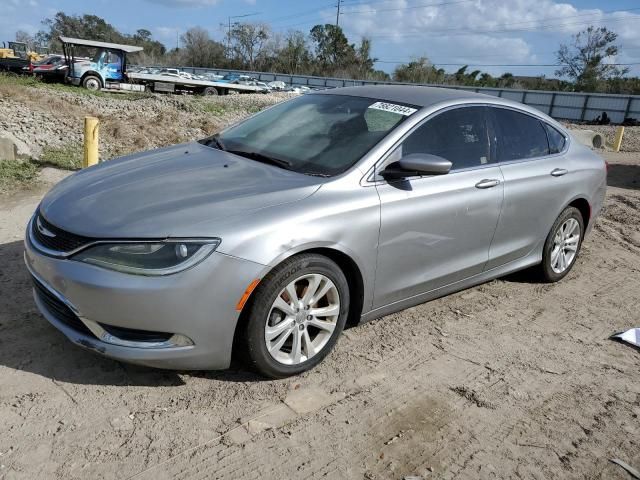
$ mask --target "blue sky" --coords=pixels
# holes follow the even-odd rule
[[[553,76],[554,67],[538,66],[555,63],[555,52],[561,42],[568,42],[573,34],[590,24],[606,26],[619,33],[618,43],[622,48],[616,63],[640,63],[640,1],[631,0],[343,0],[340,22],[352,42],[356,42],[363,36],[369,36],[373,42],[373,55],[379,59],[378,68],[391,72],[397,63],[425,55],[436,64],[518,65],[531,63],[537,66],[521,67],[479,66],[475,67],[496,75],[510,70],[513,74]],[[337,0],[167,0],[5,0],[4,14],[0,18],[0,41],[13,39],[17,28],[33,33],[41,28],[40,21],[60,10],[68,14],[90,13],[103,17],[123,32],[132,33],[139,28],[146,28],[169,47],[176,46],[176,36],[193,26],[200,26],[208,29],[214,38],[222,39],[224,34],[220,24],[226,24],[229,16],[258,13],[245,19],[270,23],[276,35],[293,28],[307,32],[316,23],[335,22]],[[631,73],[640,76],[640,65],[633,65]],[[448,72],[457,69],[456,65],[446,65]]]

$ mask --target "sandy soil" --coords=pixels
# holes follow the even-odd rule
[[[442,479],[586,479],[628,479],[630,475],[607,459],[617,457],[640,469],[640,351],[606,339],[613,333],[640,324],[640,159],[638,154],[607,154],[611,165],[607,205],[571,274],[558,285],[537,284],[526,274],[514,275],[348,330],[326,362],[305,376],[279,381],[264,381],[236,368],[228,372],[176,373],[133,367],[97,357],[71,345],[36,312],[22,260],[22,230],[43,191],[33,191],[0,198],[0,478],[128,478],[143,479],[186,478],[341,478],[400,479],[410,475]]]

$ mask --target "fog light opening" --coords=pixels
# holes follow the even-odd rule
[[[169,340],[169,342],[173,345],[171,346],[183,347],[190,346],[194,345],[193,341],[189,338],[183,335],[179,334],[174,334]]]

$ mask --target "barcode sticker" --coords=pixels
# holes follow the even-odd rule
[[[401,105],[391,103],[383,102],[377,102],[368,107],[368,108],[390,112],[399,114],[405,116],[409,116],[416,112],[417,109]]]

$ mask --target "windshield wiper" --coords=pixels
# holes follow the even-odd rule
[[[265,155],[261,153],[255,152],[250,152],[239,150],[228,150],[228,152],[234,154],[260,162],[271,164],[288,170],[292,170],[292,163],[286,160],[276,158]]]
[[[225,147],[224,146],[221,142],[216,135],[209,137],[202,140],[200,140],[200,143],[206,146],[213,147],[223,151],[225,151]]]

